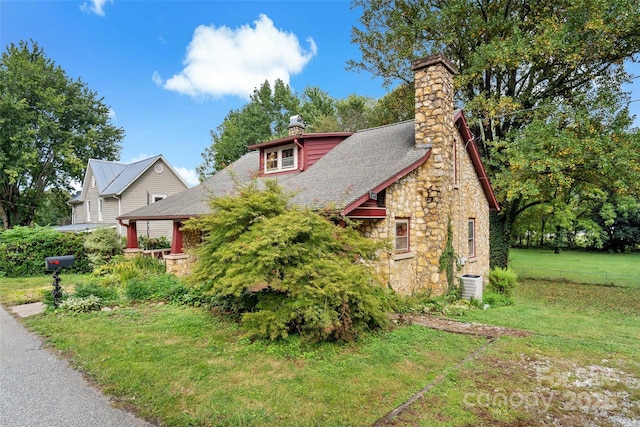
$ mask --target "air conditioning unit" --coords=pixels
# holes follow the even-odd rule
[[[462,276],[463,287],[462,292],[462,298],[469,300],[474,299],[481,301],[483,292],[483,280],[482,276],[476,275],[471,275],[467,274]]]

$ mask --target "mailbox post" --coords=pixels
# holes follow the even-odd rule
[[[47,270],[54,270],[53,277],[53,288],[52,292],[53,300],[54,307],[58,307],[61,301],[62,295],[62,290],[60,284],[61,278],[60,280],[59,273],[61,268],[66,268],[74,266],[74,255],[65,255],[67,256],[49,257],[45,258],[45,265]]]

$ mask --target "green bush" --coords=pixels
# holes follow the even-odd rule
[[[119,255],[114,257],[107,263],[97,268],[93,271],[92,276],[104,286],[119,286],[124,287],[130,279],[144,279],[165,273],[165,267],[160,260],[151,257],[137,256],[129,259]]]
[[[455,289],[446,294],[433,297],[430,293],[423,293],[407,296],[401,295],[397,295],[392,302],[392,307],[395,312],[408,314],[415,313],[424,313],[448,316],[462,316],[466,314],[471,310],[478,307],[478,301],[469,301],[459,298]]]
[[[289,206],[290,197],[273,181],[265,181],[263,190],[254,182],[236,187],[235,195],[213,198],[211,202],[212,214],[188,221],[185,228],[204,235],[203,243],[196,250],[197,261],[191,278],[206,292],[241,313],[241,323],[253,337],[277,339],[296,333],[312,340],[352,340],[359,332],[387,325],[386,294],[367,263],[375,258],[380,245],[363,237],[354,228],[337,226],[324,216],[309,210]]]
[[[64,310],[76,312],[86,312],[99,310],[103,307],[99,297],[93,295],[85,297],[80,297],[72,296],[65,299],[59,304],[59,309]]]
[[[144,279],[132,279],[128,281],[125,287],[125,295],[132,301],[170,301],[180,302],[182,297],[188,293],[188,289],[174,276],[166,274],[156,276],[148,277]]]
[[[125,288],[125,293],[128,299],[132,301],[139,301],[150,300],[153,294],[153,290],[149,283],[145,280],[135,279],[131,279],[127,281]]]
[[[116,289],[112,287],[101,286],[100,284],[94,283],[89,283],[87,284],[77,284],[74,291],[73,296],[77,298],[83,298],[91,296],[95,296],[105,303],[111,303],[119,301],[119,295]]]
[[[501,307],[511,305],[513,304],[512,298],[502,294],[490,291],[484,293],[483,298],[483,304],[487,304],[491,307]]]
[[[65,270],[65,272],[84,273],[91,271],[84,246],[85,234],[67,233],[61,233],[50,227],[24,227],[18,226],[0,233],[0,276],[9,277],[23,277],[39,275],[47,273],[45,266],[45,257],[55,256],[74,255],[74,266]]]
[[[163,249],[171,247],[171,241],[167,237],[163,236],[155,238],[147,237],[141,234],[138,238],[138,244],[139,248],[144,250]]]
[[[116,255],[122,254],[123,249],[121,245],[121,240],[115,229],[108,227],[102,227],[104,228],[99,228],[88,234],[85,240],[85,248],[92,268],[97,268],[103,265]]]
[[[509,268],[502,268],[498,267],[491,270],[488,276],[488,290],[505,296],[511,298],[513,291],[517,284],[517,274]]]

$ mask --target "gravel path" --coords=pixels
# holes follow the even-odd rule
[[[30,333],[11,315],[4,308],[0,307],[0,426],[25,427],[87,427],[91,426],[112,427],[151,427],[152,425],[127,412],[112,407],[108,398],[87,383],[80,373],[70,368],[67,363],[48,351],[37,337]]]

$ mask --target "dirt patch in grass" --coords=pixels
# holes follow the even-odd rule
[[[520,337],[525,337],[534,334],[529,331],[518,329],[484,324],[472,322],[464,322],[446,318],[425,314],[391,314],[390,316],[392,321],[399,324],[416,324],[425,326],[434,329],[455,333],[481,336],[489,338],[495,338],[503,336]]]

